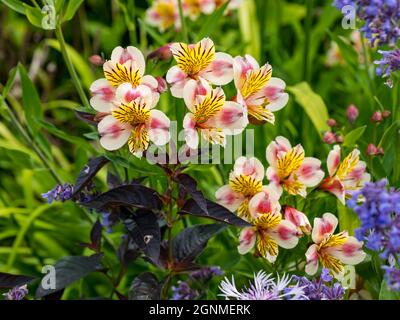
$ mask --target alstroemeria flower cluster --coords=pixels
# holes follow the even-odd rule
[[[245,228],[240,232],[238,251],[243,255],[255,248],[255,255],[263,257],[272,263],[276,261],[280,247],[287,249],[291,249],[295,247],[301,237],[310,235],[314,243],[310,246],[305,254],[306,258],[306,272],[312,275],[317,272],[319,264],[330,270],[335,277],[340,278],[343,274],[344,266],[358,264],[364,259],[365,254],[362,250],[363,243],[351,236],[345,231],[333,234],[339,222],[336,217],[330,213],[323,214],[322,218],[315,218],[313,229],[306,214],[289,205],[281,206],[280,202],[294,196],[307,197],[307,188],[318,187],[334,194],[344,203],[346,193],[361,188],[370,177],[365,171],[365,163],[359,160],[359,152],[356,148],[340,163],[340,148],[336,145],[327,158],[329,177],[323,180],[325,174],[321,168],[321,161],[315,158],[305,156],[305,152],[301,145],[293,147],[286,138],[279,136],[267,146],[266,156],[269,166],[265,172],[261,161],[254,157],[249,158],[241,157],[237,159],[230,174],[228,184],[218,189],[215,195],[218,202],[253,225]],[[269,185],[262,185],[265,175],[269,181]]]
[[[146,21],[148,24],[158,28],[160,32],[164,32],[171,27],[175,27],[176,30],[179,30],[181,26],[180,23],[178,1],[176,0],[154,0],[150,8],[146,12]],[[182,0],[182,8],[184,17],[187,17],[192,20],[195,20],[202,14],[208,15],[213,13],[217,9],[229,1],[227,11],[229,12],[238,8],[243,0]]]
[[[129,149],[135,156],[140,156],[148,148],[150,141],[158,145],[165,145],[169,140],[169,131],[170,121],[164,113],[154,109],[159,99],[158,82],[153,76],[145,75],[145,58],[139,49],[131,46],[126,48],[118,47],[113,50],[110,60],[106,61],[103,66],[104,78],[97,80],[92,84],[90,89],[92,93],[91,104],[94,109],[100,113],[96,116],[101,119],[98,125],[101,145],[108,150],[116,150],[128,143]]]

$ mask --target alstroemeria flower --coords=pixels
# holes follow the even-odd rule
[[[193,149],[197,149],[199,142],[199,133],[208,141],[214,144],[219,144],[224,146],[226,142],[226,135],[235,135],[240,133],[248,124],[245,107],[233,101],[226,101],[224,92],[220,87],[213,89],[204,79],[200,79],[200,81],[190,80],[185,87],[184,98],[185,103],[190,111],[184,118],[183,125],[185,132],[185,136],[186,144]]]
[[[340,146],[336,145],[330,152],[327,159],[327,166],[329,174],[329,177],[324,180],[321,185],[320,188],[333,194],[344,204],[346,195],[349,191],[359,190],[365,183],[370,181],[370,174],[366,173],[366,165],[364,161],[360,161],[359,157],[360,151],[356,148],[341,161],[341,151]]]
[[[171,45],[171,51],[177,63],[177,66],[173,66],[167,73],[166,78],[167,82],[171,84],[171,93],[174,97],[183,98],[185,89],[185,86],[190,79],[198,80],[202,78],[215,85],[225,85],[232,81],[233,77],[233,60],[231,56],[225,53],[219,52],[216,53],[213,41],[209,38],[205,38],[196,44],[175,43]]]
[[[343,275],[345,265],[355,265],[363,261],[366,255],[362,249],[363,243],[359,241],[353,236],[349,236],[346,230],[337,234],[333,234],[338,224],[338,220],[332,213],[325,213],[322,218],[314,218],[314,227],[312,233],[312,239],[314,243],[308,249],[306,253],[307,263],[305,270],[307,274],[314,275],[318,269],[319,261],[326,268],[330,269],[332,273],[336,278],[340,279]]]
[[[243,57],[235,57],[233,66],[234,74],[234,80],[238,93],[237,100],[244,103],[247,107],[250,124],[261,124],[268,122],[274,124],[275,118],[273,112],[280,110],[287,104],[289,96],[284,91],[286,85],[284,81],[278,78],[271,77],[272,73],[272,68],[268,63],[260,67],[256,60],[250,54]]]
[[[180,28],[180,23],[178,7],[177,0],[155,0],[150,8],[146,12],[146,21],[151,25],[159,28],[160,31],[163,32],[170,27],[175,26],[175,30]]]
[[[293,148],[288,140],[282,136],[278,136],[275,140],[269,144],[266,150],[266,157],[270,166],[267,170],[266,174],[271,186],[281,195],[283,188],[290,194],[306,197],[306,188],[316,186],[322,179],[325,173],[320,169],[321,161],[312,157],[305,157],[304,151],[303,147],[299,144]]]
[[[294,208],[289,206],[286,206],[284,210],[284,215],[285,219],[291,222],[296,226],[298,231],[297,234],[300,238],[303,234],[307,234],[307,235],[311,234],[312,228],[308,219],[306,215],[302,212],[301,212]]]
[[[148,147],[150,141],[159,146],[164,145],[168,142],[170,138],[169,131],[170,121],[164,113],[158,110],[153,110],[155,105],[152,92],[149,87],[142,85],[133,88],[130,83],[125,83],[116,89],[116,99],[122,103],[111,110],[111,114],[107,115],[99,122],[98,127],[99,133],[101,137],[100,142],[103,147],[108,150],[117,150],[127,143],[130,151],[139,158]]]
[[[224,206],[233,212],[237,211],[237,215],[248,221],[252,220],[249,209],[249,202],[252,197],[264,190],[268,194],[271,199],[271,203],[275,206],[278,212],[280,211],[279,198],[274,192],[269,192],[269,187],[263,187],[262,183],[264,176],[264,168],[261,162],[255,157],[248,158],[244,157],[239,157],[235,162],[233,169],[230,174],[229,179],[229,184],[221,187],[216,191],[215,196],[218,203]]]
[[[270,262],[274,263],[278,255],[278,246],[288,249],[293,248],[298,244],[297,230],[296,226],[290,221],[282,219],[282,215],[277,209],[278,205],[273,203],[268,193],[262,192],[255,195],[249,202],[249,209],[251,216],[255,218],[252,222],[255,227],[248,227],[243,229],[240,234],[238,250],[240,254],[244,254],[250,251],[255,246],[258,253]]]

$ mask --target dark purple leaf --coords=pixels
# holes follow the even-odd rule
[[[202,192],[197,189],[197,183],[194,178],[186,174],[178,174],[175,178],[176,180],[186,191],[193,199],[201,210],[206,214],[207,214],[207,201],[204,197],[202,193]]]
[[[103,269],[101,264],[102,254],[95,254],[89,257],[85,256],[73,256],[65,257],[60,260],[54,265],[55,269],[55,289],[46,289],[40,284],[36,292],[36,297],[41,298],[50,294],[52,294],[65,288],[69,285],[78,280],[93,272]]]
[[[140,250],[137,244],[127,235],[125,235],[122,239],[122,240],[117,252],[118,258],[122,264],[126,267],[131,262],[135,260],[140,254]]]
[[[83,188],[89,184],[100,169],[109,162],[109,160],[103,156],[102,156],[91,159],[88,163],[81,171],[77,179],[74,187],[74,191],[73,195],[77,195]]]
[[[93,200],[88,201],[81,204],[85,206],[99,211],[105,209],[115,206],[131,206],[139,208],[148,209],[160,209],[162,204],[162,203],[156,191],[138,184],[131,184],[117,187],[97,196]]]
[[[109,171],[107,173],[107,184],[110,188],[114,188],[119,186],[123,184],[122,183],[120,179],[115,175]]]
[[[94,251],[99,252],[101,249],[101,244],[102,230],[102,226],[99,219],[97,219],[97,220],[93,226],[91,232],[90,236],[91,242],[91,249],[96,250]]]
[[[155,276],[155,275],[149,272],[145,272],[134,279],[129,290],[129,300],[160,300],[161,296],[161,291],[162,285]]]
[[[207,224],[205,225],[198,225],[185,229],[174,238],[172,242],[172,252],[174,260],[179,263],[184,262],[190,262],[194,260],[203,250],[206,246],[209,239],[227,227],[221,224]]]
[[[137,244],[138,248],[144,252],[147,257],[151,259],[154,263],[158,262],[160,254],[160,250],[161,236],[160,229],[157,217],[153,212],[146,210],[139,210],[134,214],[123,217],[123,222],[129,234],[133,241]]]
[[[208,214],[204,212],[194,200],[195,199],[189,199],[182,208],[178,214],[189,214],[201,217],[208,218],[221,222],[232,225],[240,227],[247,227],[252,225],[238,217],[226,208],[212,201],[207,200],[207,206]]]
[[[0,288],[10,289],[15,287],[24,285],[29,283],[35,279],[35,277],[23,275],[16,275],[5,273],[1,273],[0,271]]]

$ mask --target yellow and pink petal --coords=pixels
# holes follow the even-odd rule
[[[218,189],[215,194],[216,199],[217,203],[218,203],[233,212],[235,212],[239,207],[245,200],[245,199],[242,195],[238,193],[233,191],[231,187],[229,185],[225,185]]]
[[[321,243],[327,236],[332,235],[338,224],[338,220],[336,216],[335,216],[331,213],[328,212],[323,214],[322,218],[315,218],[314,220],[314,224],[312,232],[312,240],[317,244]]]
[[[111,84],[110,86],[109,82],[104,78],[95,81],[90,85],[90,90],[93,96],[90,100],[90,104],[96,111],[103,112],[111,112],[115,98],[115,89]]]
[[[159,146],[165,145],[169,142],[170,138],[169,127],[170,129],[170,121],[168,117],[162,112],[158,110],[150,110],[150,118],[147,124],[147,129],[150,140],[155,144]]]
[[[321,161],[315,158],[311,157],[305,157],[300,167],[296,170],[296,174],[299,182],[303,184],[307,187],[313,187],[319,184],[324,177],[324,173],[321,169]]]
[[[249,252],[255,245],[256,240],[257,236],[255,229],[252,227],[247,227],[243,229],[242,230],[239,237],[239,241],[238,252],[241,254],[245,254]]]

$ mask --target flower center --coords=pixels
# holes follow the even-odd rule
[[[121,104],[116,110],[112,111],[113,117],[122,123],[128,123],[134,127],[139,125],[144,124],[149,121],[150,117],[150,111],[147,107],[145,103],[141,102],[134,101],[127,104]]]
[[[211,91],[208,95],[204,97],[203,101],[198,104],[194,107],[194,118],[198,126],[204,123],[212,117],[219,111],[221,110],[225,102],[225,97],[223,91]]]
[[[255,179],[249,176],[241,175],[229,180],[229,184],[233,191],[234,191],[243,195],[247,197],[250,197],[254,195],[262,190],[262,181],[258,180]]]
[[[188,45],[183,43],[179,43],[179,49],[175,52],[173,54],[175,58],[180,69],[186,73],[189,76],[196,79],[199,72],[207,67],[214,60],[215,54],[215,49],[213,45],[208,48],[203,48],[200,43],[193,46]]]
[[[272,69],[270,65],[266,65],[256,71],[252,70],[248,74],[241,90],[241,93],[244,99],[245,99],[256,93],[262,89],[267,83],[270,79],[272,74]]]
[[[141,82],[141,77],[139,68],[137,68],[135,64],[132,60],[128,60],[125,64],[115,63],[110,70],[105,70],[104,73],[106,79],[112,86],[117,87],[122,84],[128,82],[126,83],[131,83],[134,87],[138,86]]]

